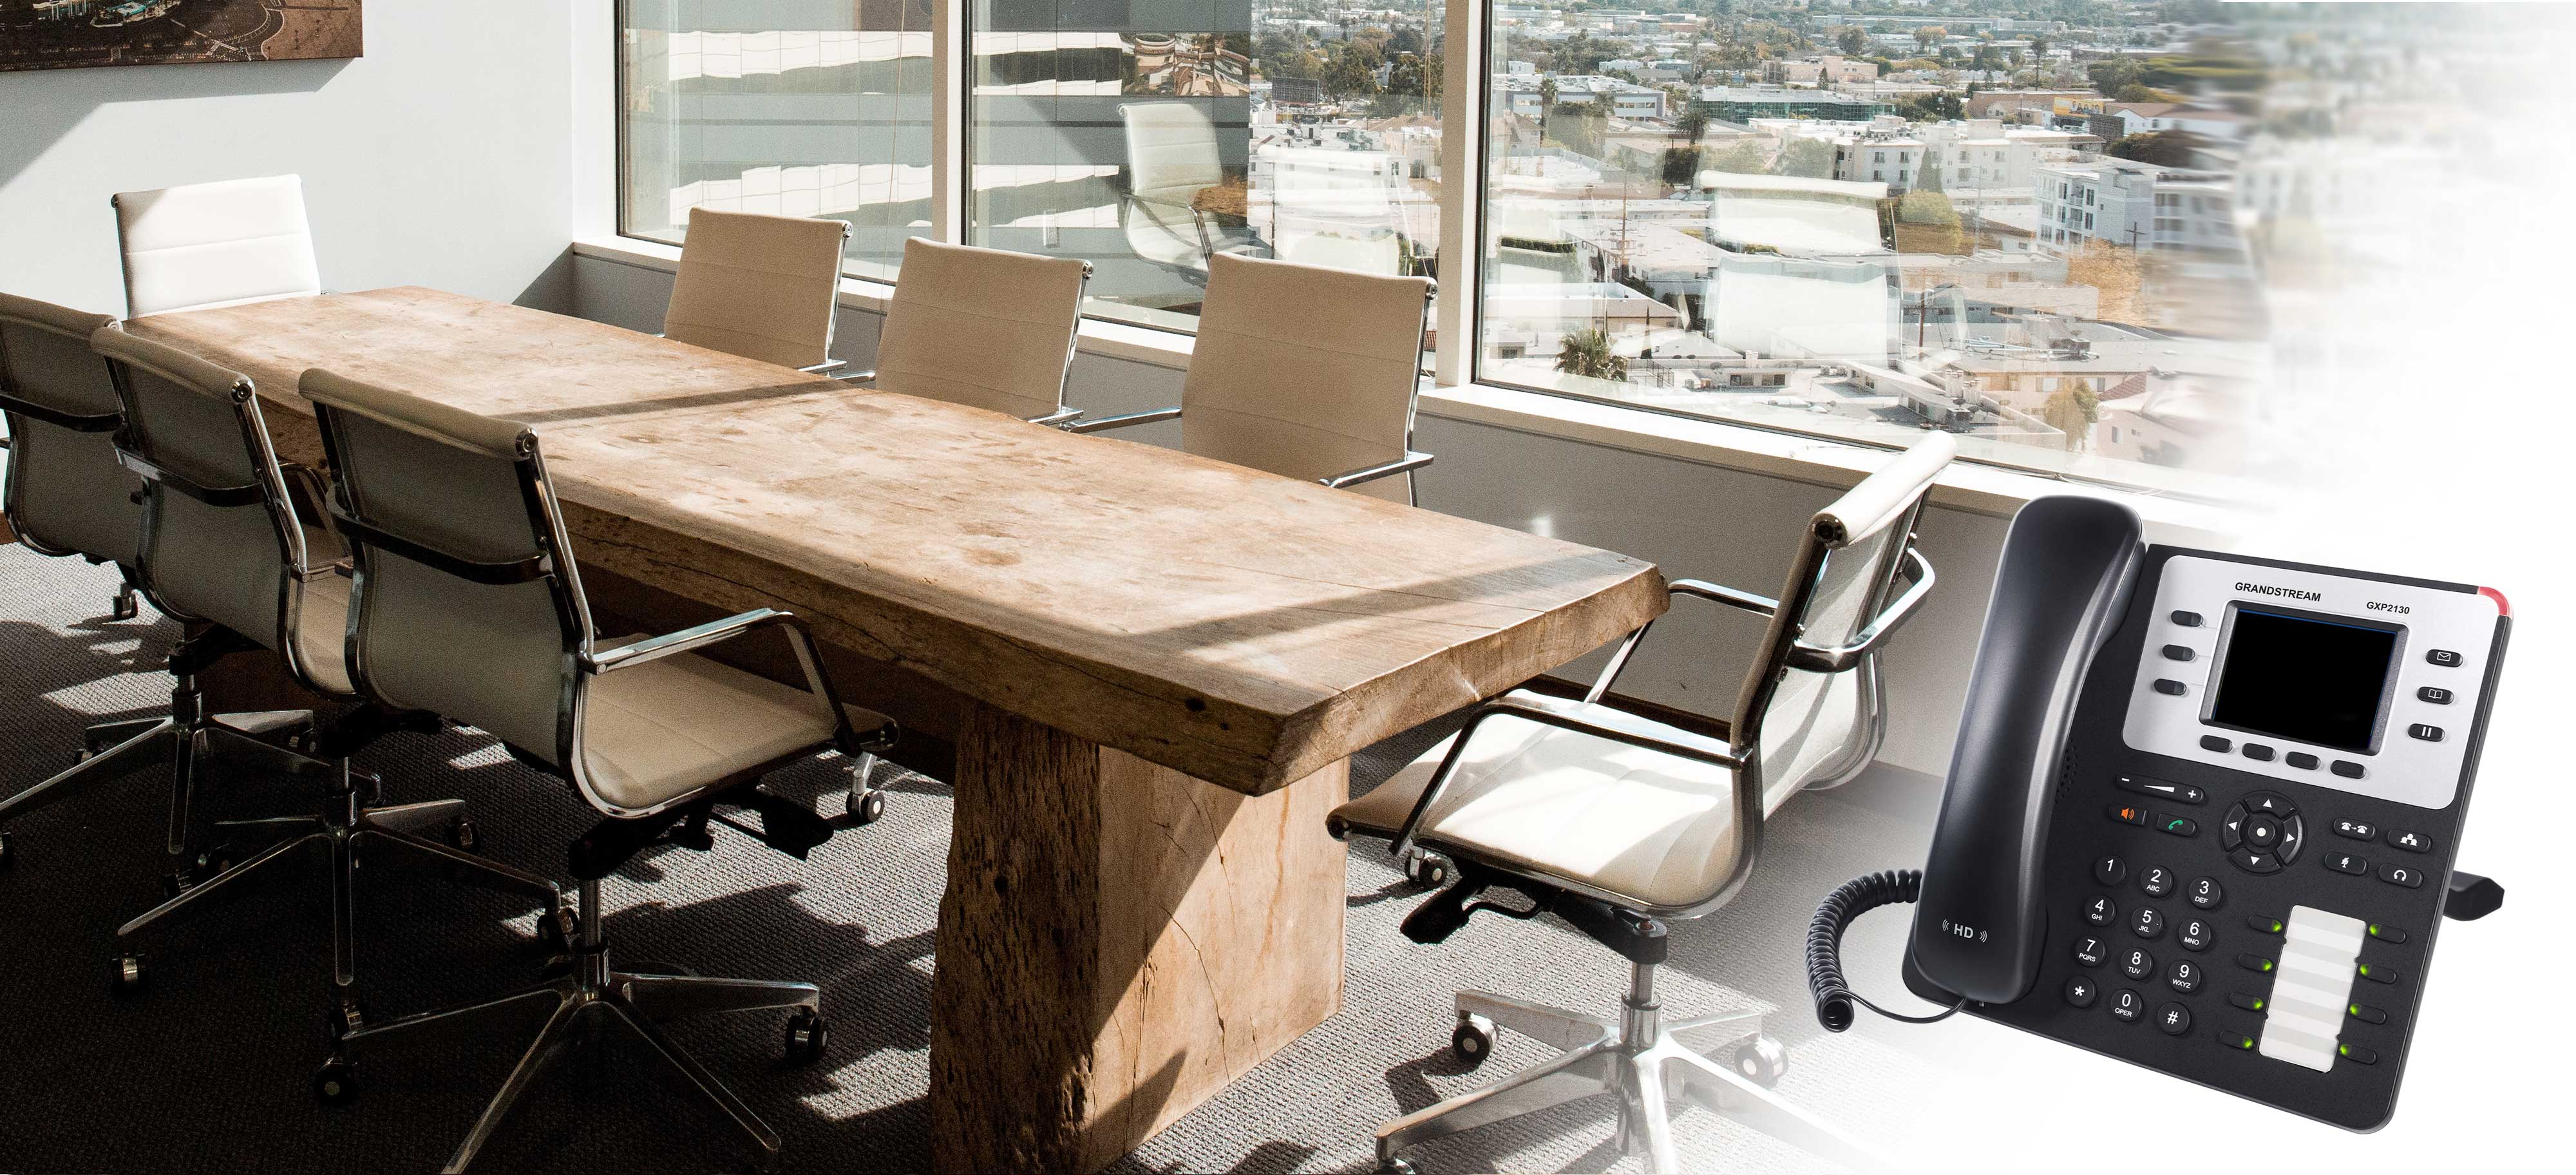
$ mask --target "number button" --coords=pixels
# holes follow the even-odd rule
[[[2203,910],[2214,910],[2222,903],[2224,896],[2223,888],[2213,878],[2203,877],[2192,881],[2189,892],[2189,901],[2196,908]]]
[[[2141,889],[2151,897],[2163,897],[2171,894],[2174,883],[2174,877],[2170,870],[2162,866],[2150,866],[2140,874]]]
[[[2168,985],[2178,993],[2189,994],[2196,992],[2201,983],[2202,973],[2195,963],[2186,960],[2173,963],[2168,975]]]
[[[2133,948],[2124,959],[2122,970],[2129,978],[2140,980],[2148,979],[2155,972],[2155,960],[2150,953],[2142,949]]]
[[[2123,989],[2115,993],[2110,1005],[2111,1015],[2124,1022],[2135,1022],[2140,1019],[2144,1012],[2143,1000],[2135,990]]]
[[[2088,1008],[2094,1004],[2098,996],[2098,988],[2086,977],[2079,976],[2070,980],[2065,989],[2065,999],[2071,1006],[2078,1008]]]
[[[2152,908],[2142,907],[2135,911],[2131,919],[2130,928],[2139,938],[2151,940],[2160,937],[2166,927],[2164,916],[2158,911]]]
[[[2097,967],[2103,964],[2107,958],[2107,946],[2101,938],[2086,935],[2076,941],[2074,949],[2074,958],[2085,967]]]
[[[2211,945],[2214,938],[2214,930],[2209,923],[2197,918],[2186,920],[2177,933],[2177,941],[2188,950],[2196,952],[2205,951]]]
[[[2118,918],[2117,906],[2107,897],[2097,896],[2086,905],[2084,915],[2087,922],[2095,926],[2108,926]]]
[[[2116,855],[2101,857],[2094,863],[2093,872],[2097,882],[2105,886],[2117,886],[2127,877],[2127,867],[2124,861]]]

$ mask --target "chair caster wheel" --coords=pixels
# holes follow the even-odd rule
[[[459,816],[449,823],[446,839],[451,846],[461,851],[471,853],[479,851],[479,830],[475,822],[469,817]]]
[[[1727,1062],[1739,1074],[1767,1088],[1776,1088],[1789,1066],[1789,1057],[1784,1045],[1776,1039],[1757,1034],[1735,1046]]]
[[[140,995],[145,988],[148,977],[142,956],[138,954],[124,954],[113,960],[110,981],[110,992],[114,998],[127,999]]]
[[[366,1026],[367,1018],[364,1002],[353,998],[343,998],[333,1010],[326,1014],[326,1032],[330,1040],[336,1043],[351,1034],[361,1030]]]
[[[124,621],[136,619],[139,615],[139,603],[136,595],[130,588],[118,593],[112,600],[109,619],[113,621]]]
[[[175,899],[194,887],[196,879],[190,870],[182,869],[163,874],[161,878],[161,890],[165,900]]]
[[[811,1064],[821,1059],[828,1047],[830,1034],[830,1021],[810,1010],[800,1010],[789,1019],[785,1035],[785,1056],[790,1064],[801,1066]]]
[[[886,810],[885,791],[871,788],[863,792],[854,789],[848,796],[845,803],[847,814],[861,825],[874,823],[882,818]]]
[[[1455,876],[1454,864],[1442,854],[1417,850],[1406,858],[1404,868],[1406,876],[1417,884],[1434,889],[1446,886]]]
[[[239,862],[237,852],[229,845],[221,845],[200,853],[195,862],[191,884],[199,884],[236,866]]]
[[[1392,1157],[1380,1160],[1375,1169],[1378,1175],[1418,1175],[1417,1167],[1405,1159]]]
[[[335,1057],[324,1062],[316,1071],[312,1079],[312,1089],[317,1101],[324,1106],[335,1107],[346,1106],[355,1100],[358,1090],[351,1063],[343,1059]]]
[[[1457,1060],[1471,1071],[1481,1066],[1491,1053],[1495,1030],[1495,1024],[1487,1017],[1471,1013],[1461,1015],[1451,1038],[1451,1047]]]
[[[9,835],[0,832],[0,870],[5,870],[14,862],[15,858]]]
[[[540,942],[551,954],[568,956],[572,951],[578,928],[577,916],[572,911],[558,904],[554,909],[540,915],[536,921]]]

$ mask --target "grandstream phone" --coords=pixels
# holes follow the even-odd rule
[[[2147,544],[2133,512],[2097,498],[2034,500],[2014,518],[1997,574],[1929,856],[1922,871],[1862,877],[1826,899],[1807,945],[1820,1021],[1833,1031],[1849,1026],[1858,997],[1842,980],[1837,955],[1843,924],[1876,904],[1917,903],[1904,977],[1911,991],[1934,1002],[2336,1125],[2366,1132],[2390,1119],[2442,917],[2478,917],[2501,901],[2501,888],[2452,869],[2511,623],[2508,605],[2495,590]]]

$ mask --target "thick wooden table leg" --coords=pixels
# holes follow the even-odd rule
[[[977,703],[968,712],[958,745],[953,846],[939,918],[932,1006],[930,1095],[934,1167],[942,1172],[1092,1172],[1106,1166],[1339,1009],[1343,981],[1344,847],[1324,833],[1324,816],[1347,796],[1346,760],[1263,797],[1245,796]]]

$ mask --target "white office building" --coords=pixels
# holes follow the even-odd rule
[[[2093,161],[2040,167],[2032,185],[2040,249],[2067,254],[2092,241],[2147,250],[2239,251],[2243,247],[2235,226],[2231,183],[2224,173],[2167,167],[2102,157]]]

